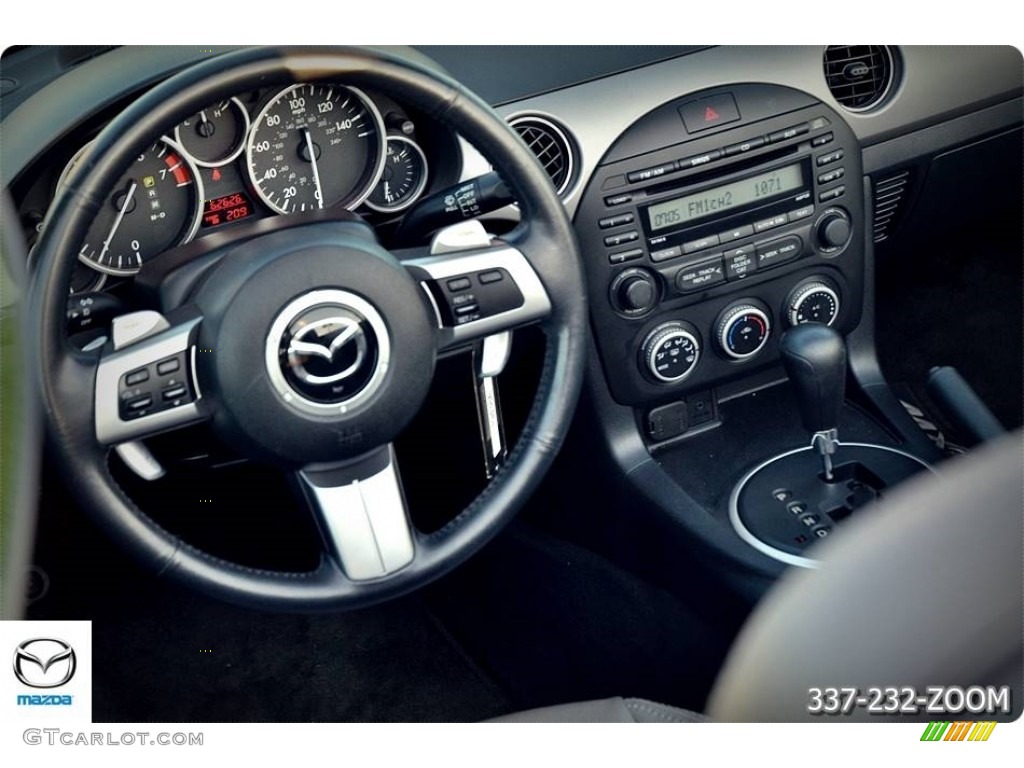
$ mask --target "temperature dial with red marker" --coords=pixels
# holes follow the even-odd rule
[[[745,360],[757,354],[767,342],[770,332],[770,322],[767,312],[753,304],[741,303],[731,307],[722,313],[716,326],[716,336],[720,349],[732,360]]]
[[[162,139],[141,154],[117,183],[95,216],[78,254],[81,261],[99,271],[114,275],[131,275],[139,271],[146,260],[191,239],[199,226],[203,200],[202,182],[196,168],[175,143],[167,139]],[[62,175],[58,185],[75,183],[75,169],[87,146],[74,157]]]

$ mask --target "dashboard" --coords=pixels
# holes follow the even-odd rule
[[[401,55],[447,73],[478,92],[518,132],[547,171],[575,228],[582,255],[590,314],[589,379],[604,436],[622,467],[635,467],[721,424],[722,404],[783,379],[778,344],[784,330],[810,321],[831,325],[851,341],[851,361],[881,380],[874,361],[876,264],[893,258],[929,270],[927,242],[951,220],[966,228],[975,216],[1020,209],[1019,164],[1005,161],[1021,144],[1022,89],[1020,52],[1004,47],[831,46],[578,48],[493,48],[465,46],[399,50]],[[72,293],[130,298],[134,276],[163,253],[252,222],[307,216],[323,209],[353,212],[372,225],[385,247],[400,246],[402,228],[430,200],[460,217],[473,216],[498,235],[515,225],[519,209],[501,194],[481,207],[469,188],[493,170],[483,155],[435,117],[417,113],[396,94],[362,91],[340,82],[295,83],[231,95],[186,118],[141,155],[116,186],[77,253]],[[26,50],[4,55],[4,77],[27,85],[4,99],[4,171],[30,242],[42,227],[54,193],[71,174],[88,172],[89,142],[127,103],[181,69],[218,53],[220,49],[128,47],[93,51],[86,57],[52,48],[49,75],[29,85],[28,70],[42,70]],[[965,178],[985,187],[985,195],[964,195]],[[735,540],[715,544],[742,561]]]

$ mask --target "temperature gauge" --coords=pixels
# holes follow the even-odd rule
[[[425,155],[420,147],[412,140],[399,136],[390,136],[387,140],[387,153],[383,171],[380,180],[365,202],[367,206],[373,210],[384,213],[393,213],[406,209],[419,198],[426,186],[428,173]]]
[[[196,165],[207,167],[216,167],[230,162],[239,156],[244,148],[250,122],[247,110],[237,98],[232,98],[203,110],[188,118],[175,128],[175,138],[179,144],[194,161]]]

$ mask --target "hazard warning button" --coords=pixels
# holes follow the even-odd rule
[[[740,115],[732,94],[728,93],[724,93],[688,102],[679,107],[679,112],[688,133],[694,133],[739,120]]]

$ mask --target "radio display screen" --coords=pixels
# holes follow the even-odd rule
[[[798,163],[753,176],[742,180],[652,205],[647,208],[651,232],[675,226],[772,198],[784,193],[803,188],[804,183],[802,166]]]

